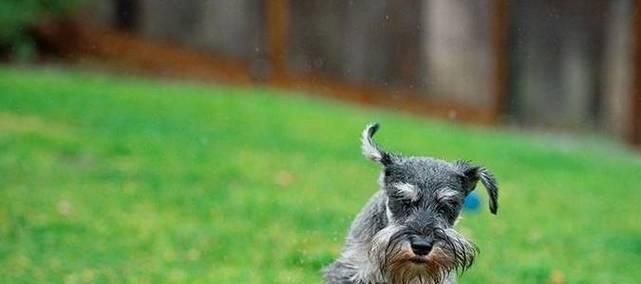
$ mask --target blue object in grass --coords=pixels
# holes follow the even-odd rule
[[[476,191],[472,191],[472,192],[468,194],[464,201],[464,210],[470,212],[478,211],[481,203],[480,198]]]

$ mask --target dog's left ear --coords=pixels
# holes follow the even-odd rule
[[[479,179],[483,185],[486,189],[489,197],[489,209],[492,214],[496,214],[498,209],[498,184],[493,174],[488,170],[486,168],[474,165],[466,161],[457,161],[455,164],[462,174],[465,180],[466,190],[471,191],[474,189]]]

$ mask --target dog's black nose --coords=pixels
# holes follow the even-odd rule
[[[432,249],[433,245],[431,241],[426,240],[422,239],[415,239],[410,242],[412,250],[416,255],[423,256],[429,254]]]

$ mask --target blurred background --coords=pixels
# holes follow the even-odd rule
[[[394,1],[376,0],[330,1],[246,0],[0,0],[0,236],[0,283],[319,283],[321,269],[338,254],[350,221],[376,188],[377,169],[359,157],[358,134],[367,121],[381,121],[381,144],[395,151],[453,159],[474,159],[493,169],[501,184],[502,211],[492,219],[483,206],[469,211],[461,229],[478,241],[482,254],[474,268],[462,276],[465,283],[636,283],[641,276],[641,237],[641,223],[635,217],[641,196],[641,1],[625,0],[592,1],[422,0]]]
[[[55,1],[7,1],[3,4],[2,57],[4,61],[64,59],[65,64],[90,59],[129,70],[230,83],[257,83],[295,88],[321,90],[323,94],[363,103],[372,103],[444,118],[486,124],[494,123],[571,131],[593,131],[637,144],[641,142],[637,79],[637,49],[635,8],[634,1],[539,1],[410,1],[406,3],[383,1],[270,1],[250,0],[232,1],[59,0]]]

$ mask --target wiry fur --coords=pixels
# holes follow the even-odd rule
[[[357,216],[352,224],[340,257],[325,270],[325,282],[329,284],[350,283],[358,284],[373,283],[427,284],[456,283],[456,274],[464,272],[472,265],[478,250],[476,246],[452,228],[460,212],[465,196],[473,191],[478,180],[487,188],[490,198],[490,211],[496,214],[498,193],[497,182],[487,169],[473,165],[465,160],[452,163],[427,157],[405,157],[383,151],[372,139],[378,128],[378,124],[369,124],[363,132],[362,141],[363,154],[368,158],[380,163],[384,167],[380,182],[381,190],[374,195]],[[419,243],[428,247],[427,251],[420,251]]]

